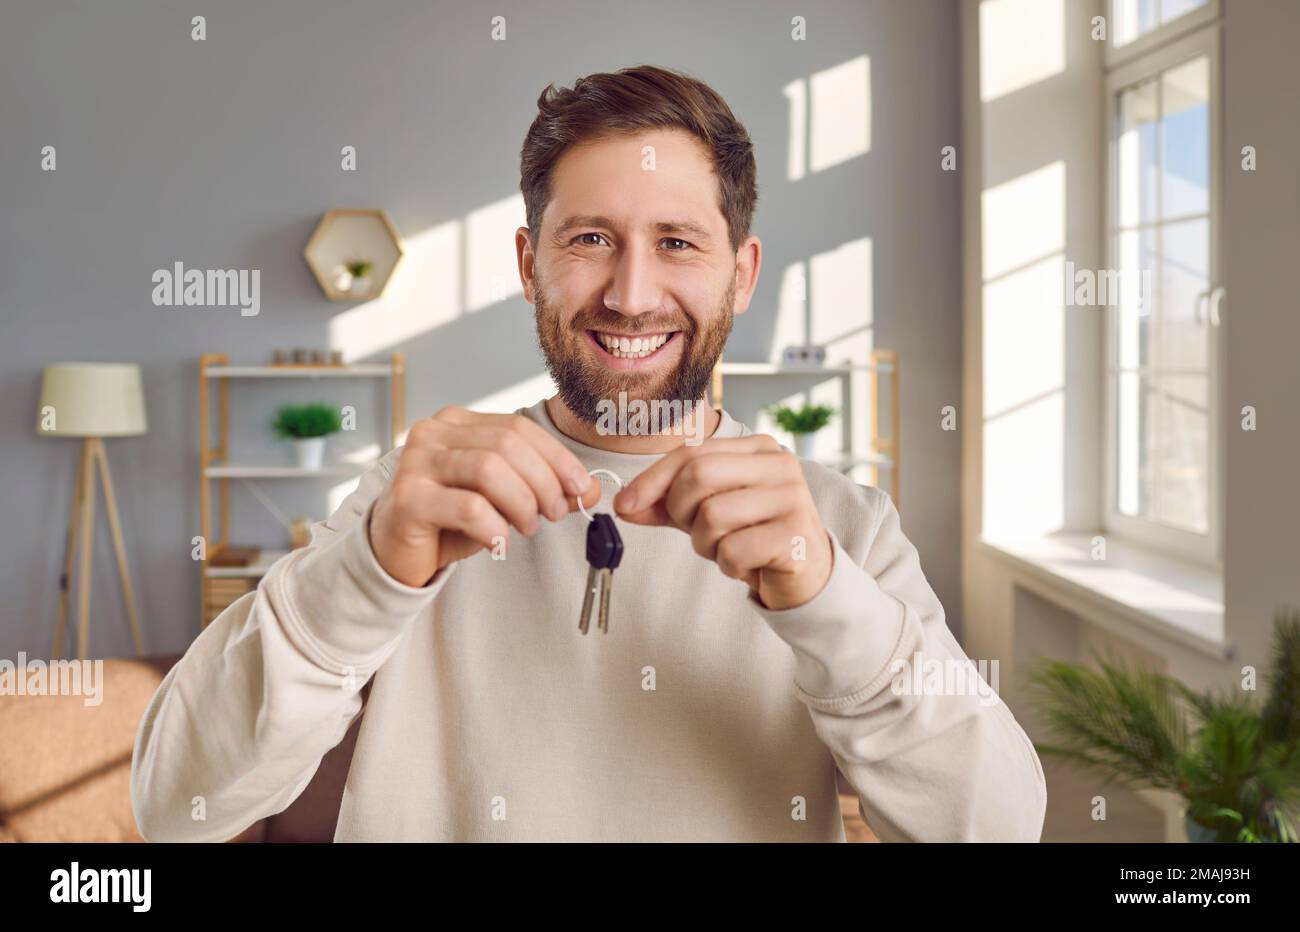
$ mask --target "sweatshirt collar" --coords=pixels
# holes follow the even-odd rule
[[[626,482],[662,457],[664,453],[637,454],[618,452],[593,447],[578,441],[561,432],[552,420],[543,399],[530,406],[520,409],[516,413],[530,418],[559,440],[566,448],[573,452],[588,469],[602,468],[611,470]],[[739,438],[748,435],[752,432],[743,424],[733,418],[724,410],[720,410],[720,420],[716,429],[709,439]]]

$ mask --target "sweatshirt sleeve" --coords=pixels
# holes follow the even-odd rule
[[[1041,765],[1033,746],[1005,704],[979,675],[945,624],[943,608],[922,573],[916,549],[902,532],[897,511],[887,496],[880,492],[881,506],[862,566],[856,563],[832,532],[833,567],[825,588],[806,604],[785,610],[768,610],[751,590],[749,598],[756,611],[793,650],[796,658],[795,692],[809,710],[816,731],[859,796],[861,814],[882,841],[1039,841],[1045,814],[1046,790]]]
[[[372,505],[389,477],[389,456],[363,474],[357,488],[328,519],[313,526],[309,545],[291,552],[271,566],[255,591],[242,597],[211,622],[166,676],[147,707],[137,731],[131,771],[131,800],[140,832],[148,841],[218,841],[234,837],[256,821],[286,809],[312,779],[324,754],[339,743],[363,708],[361,689],[395,649],[416,616],[434,599],[457,565],[442,568],[424,587],[414,588],[391,579],[378,563],[369,544],[368,525]]]

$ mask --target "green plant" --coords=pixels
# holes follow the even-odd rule
[[[335,408],[323,403],[312,403],[301,405],[291,405],[283,406],[278,409],[272,422],[272,427],[281,438],[305,439],[328,436],[342,429],[342,420],[339,411]]]
[[[806,434],[813,433],[825,427],[837,410],[828,405],[804,406],[799,409],[793,409],[783,405],[779,405],[768,409],[768,413],[774,418],[782,429],[793,434]]]
[[[1189,819],[1214,833],[1216,842],[1296,842],[1300,812],[1300,611],[1280,610],[1274,620],[1272,665],[1267,696],[1261,706],[1243,690],[1197,693],[1169,676],[1145,670],[1131,670],[1098,660],[1099,670],[1062,662],[1048,662],[1029,678],[1055,743],[1036,745],[1041,754],[1075,762],[1112,780],[1176,792],[1186,800]]]
[[[363,278],[367,276],[371,270],[373,266],[370,261],[362,260],[353,260],[346,263],[346,268],[351,275],[356,278]]]

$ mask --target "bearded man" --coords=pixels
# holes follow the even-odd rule
[[[584,77],[567,89],[546,88],[522,148],[521,180],[527,223],[514,237],[525,298],[535,306],[538,343],[559,393],[506,416],[450,406],[411,426],[406,444],[384,457],[303,547],[278,560],[258,585],[209,625],[159,687],[139,728],[131,787],[138,824],[148,840],[224,840],[290,805],[360,716],[335,840],[843,841],[836,770],[855,788],[863,817],[881,840],[1038,840],[1047,799],[1041,766],[1024,732],[997,696],[906,690],[912,665],[968,665],[887,495],[788,451],[708,403],[707,387],[736,315],[748,309],[761,270],[761,242],[749,232],[758,192],[749,135],[714,89],[679,72],[644,66]],[[588,574],[586,514],[603,498],[625,547],[611,587],[609,629],[583,637],[577,622]],[[654,430],[611,429],[606,406],[626,400],[671,412]],[[627,485],[605,494],[592,471],[609,470]],[[190,818],[195,796],[207,802],[203,821]]]

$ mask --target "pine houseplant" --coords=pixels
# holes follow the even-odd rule
[[[1296,842],[1300,807],[1300,612],[1282,609],[1274,619],[1272,666],[1262,704],[1247,690],[1198,693],[1166,675],[1098,661],[1099,670],[1063,662],[1049,662],[1031,676],[1031,685],[1054,742],[1036,745],[1041,754],[1073,762],[1116,782],[1177,792],[1187,801],[1185,825],[1192,840],[1231,842]]]

